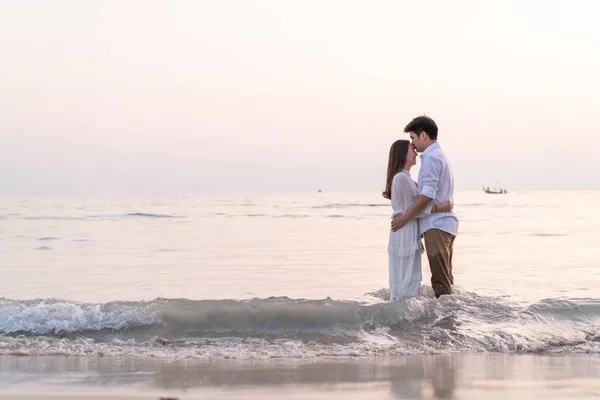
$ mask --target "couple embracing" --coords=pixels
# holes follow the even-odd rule
[[[393,215],[388,245],[390,300],[394,301],[417,296],[422,278],[421,258],[423,250],[421,239],[423,237],[431,272],[431,284],[436,297],[452,294],[453,279],[452,268],[453,244],[458,231],[458,219],[452,210],[454,201],[454,181],[450,165],[437,140],[438,128],[435,122],[429,117],[421,116],[412,120],[403,130],[410,135],[412,143],[407,140],[398,140],[391,145],[389,156],[386,186],[382,196],[391,200]],[[410,171],[417,161],[417,152],[421,153],[421,166],[418,176],[418,182],[413,181]]]

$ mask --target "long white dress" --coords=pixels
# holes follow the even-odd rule
[[[390,300],[393,301],[416,296],[419,290],[422,279],[422,264],[421,260],[423,249],[420,237],[418,217],[426,215],[431,212],[431,202],[424,212],[415,218],[411,219],[404,227],[395,232],[390,230],[388,247]],[[392,218],[399,213],[403,213],[415,203],[419,195],[418,190],[408,171],[404,170],[393,177],[391,192],[391,203],[393,211]]]

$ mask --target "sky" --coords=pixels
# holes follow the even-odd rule
[[[402,129],[416,115],[427,114],[439,125],[439,142],[452,163],[457,190],[477,190],[483,185],[502,186],[510,190],[600,190],[600,144],[598,122],[600,106],[600,26],[597,22],[600,6],[595,1],[511,0],[494,1],[310,0],[130,1],[0,0],[0,194],[140,193],[147,194],[344,191],[382,191],[390,144],[399,138],[408,138]]]

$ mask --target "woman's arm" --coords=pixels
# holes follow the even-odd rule
[[[453,208],[453,204],[449,201],[445,201],[439,205],[432,205],[432,199],[430,199],[425,196],[421,195],[414,204],[407,209],[403,207],[403,212],[399,213],[393,218],[392,225],[392,231],[396,231],[400,229],[410,220],[405,213],[422,207],[423,211],[417,214],[412,218],[424,218],[432,214],[440,212],[450,212]],[[423,205],[423,201],[427,201],[427,204]]]
[[[405,175],[397,175],[394,179],[392,187],[395,197],[399,199],[403,213],[405,212],[414,205],[413,197],[414,187],[414,181],[409,177]],[[433,205],[431,201],[420,214],[414,217],[416,218],[422,218],[438,212],[446,212],[452,210],[452,202],[446,201],[438,205]]]
[[[424,218],[430,216],[431,214],[443,212],[448,212],[452,210],[453,209],[453,205],[450,201],[446,201],[438,205],[434,205],[430,202],[422,212],[415,216],[415,218]]]
[[[399,201],[401,213],[405,213],[414,204],[412,196],[411,185],[413,185],[412,179],[408,176],[404,174],[399,174],[394,177],[393,185],[392,186],[393,194]]]

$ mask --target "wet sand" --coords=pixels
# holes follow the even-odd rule
[[[36,357],[0,356],[0,400],[56,399],[89,400],[109,399],[120,400],[174,398],[181,400],[205,399],[366,399],[526,399],[537,398],[560,399],[591,399],[600,395],[600,356],[591,354],[544,355],[478,354],[450,354],[383,357],[347,358],[285,359],[242,361],[230,360],[178,360],[169,362],[150,359],[127,359],[50,356]]]

